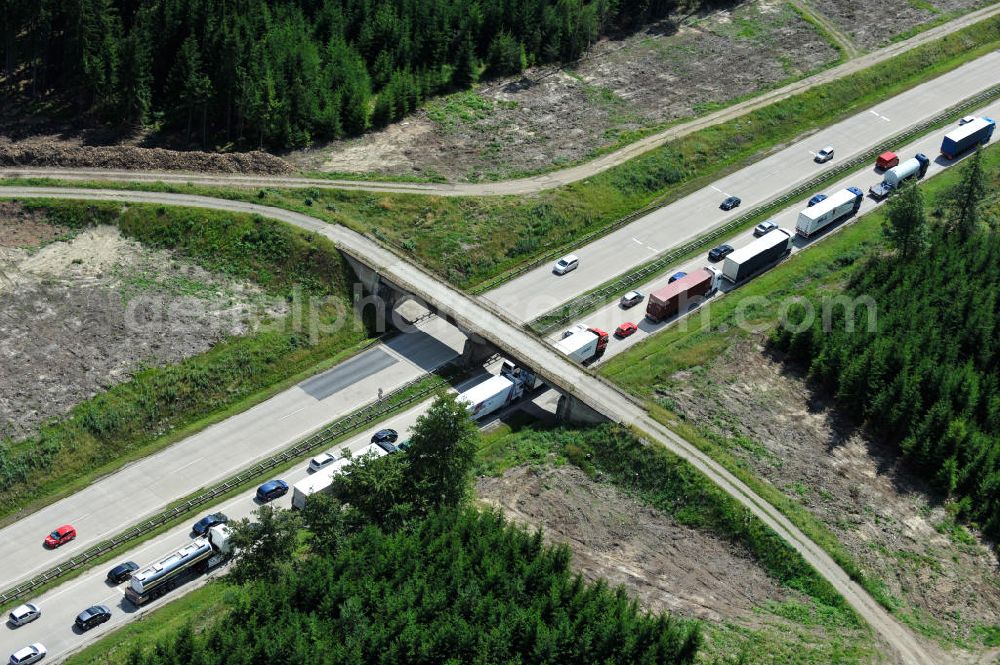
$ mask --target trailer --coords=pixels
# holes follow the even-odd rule
[[[751,277],[776,262],[791,249],[793,235],[784,229],[779,228],[753,241],[748,245],[735,251],[726,257],[723,269],[723,275],[726,279],[735,284]]]
[[[125,590],[125,597],[137,607],[162,596],[185,581],[207,572],[227,561],[233,552],[230,543],[231,531],[226,525],[217,525],[210,528],[208,534],[194,539],[188,544],[135,573],[131,578]]]
[[[796,225],[796,232],[803,237],[807,238],[826,227],[844,218],[857,212],[863,199],[863,192],[855,187],[850,187],[834,193],[818,203],[800,211]]]
[[[657,323],[681,311],[690,302],[696,298],[711,295],[717,291],[721,282],[722,274],[718,269],[711,267],[705,267],[673,282],[650,294],[647,304],[646,317],[651,321]]]
[[[886,171],[883,181],[869,189],[869,194],[877,200],[883,198],[896,189],[906,180],[913,177],[922,178],[926,173],[930,163],[929,157],[921,153],[917,153],[914,157]]]
[[[598,328],[587,327],[587,329],[578,331],[556,343],[556,348],[573,360],[583,363],[593,360],[605,353],[608,341],[608,333]]]
[[[340,458],[328,466],[294,484],[292,490],[292,509],[304,509],[307,498],[317,493],[330,490],[335,476],[351,463],[349,459]]]
[[[466,404],[469,415],[474,419],[483,418],[505,407],[523,397],[525,393],[539,386],[541,382],[535,373],[505,361],[501,368],[500,374],[492,377],[460,394],[457,399]]]
[[[947,160],[952,160],[978,145],[989,143],[995,129],[995,121],[987,117],[974,119],[962,125],[945,135],[942,143],[940,152]]]

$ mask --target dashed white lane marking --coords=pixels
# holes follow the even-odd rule
[[[871,113],[882,120],[888,122],[890,121],[890,119],[883,115],[872,109],[869,110],[870,114]]]
[[[302,411],[308,407],[304,406],[298,409],[280,417],[280,421],[288,418]]]

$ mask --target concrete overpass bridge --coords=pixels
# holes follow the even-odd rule
[[[367,290],[391,299],[409,293],[470,334],[472,340],[466,354],[472,359],[477,353],[490,353],[488,346],[534,370],[565,397],[564,415],[581,420],[607,419],[631,428],[648,441],[658,443],[693,465],[775,531],[813,566],[877,632],[904,664],[931,665],[939,660],[928,654],[921,643],[839,567],[824,550],[814,543],[781,513],[713,459],[652,418],[642,404],[602,378],[568,360],[549,344],[510,321],[506,314],[482,300],[471,298],[368,238],[346,228],[291,211],[250,203],[193,195],[132,191],[46,187],[0,187],[0,197],[89,200],[181,206],[253,214],[282,221],[330,239],[350,260]]]

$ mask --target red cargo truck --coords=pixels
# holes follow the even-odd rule
[[[654,322],[659,322],[677,313],[682,305],[686,305],[697,297],[710,295],[718,289],[722,274],[718,269],[706,267],[669,284],[650,294],[647,306],[646,317]]]

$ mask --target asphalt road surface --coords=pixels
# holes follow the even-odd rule
[[[159,511],[173,501],[222,480],[289,445],[339,417],[375,400],[380,388],[386,393],[461,354],[465,338],[458,330],[436,316],[420,323],[416,332],[398,335],[241,413],[209,427],[153,455],[133,463],[75,493],[0,530],[0,542],[5,544],[0,556],[0,589],[9,587],[59,563]],[[64,522],[75,526],[79,535],[75,540],[55,550],[46,550],[41,543],[46,535]]]
[[[864,111],[819,132],[642,218],[575,251],[580,258],[580,268],[563,276],[554,275],[549,264],[543,265],[481,296],[502,308],[517,320],[529,321],[560,304],[642,264],[673,247],[679,246],[734,218],[743,211],[772,199],[834,167],[840,162],[878,146],[887,139],[998,83],[1000,52],[992,52],[949,73],[888,100],[874,109]],[[835,147],[835,158],[823,165],[813,162],[814,152],[827,145]],[[719,209],[719,205],[729,194],[742,198],[742,207],[728,212]],[[927,150],[929,157],[938,155],[939,144]]]
[[[638,325],[637,332],[625,339],[611,338],[603,361],[673,324],[679,317],[674,317],[654,324],[643,316],[649,294],[667,284],[669,275],[679,271],[691,273],[705,266],[714,266],[721,270],[723,262],[712,264],[704,254],[674,267],[659,277],[636,288],[648,297],[646,301],[629,309],[622,309],[615,301],[565,326],[550,337],[556,341],[561,335],[562,330],[578,323],[585,323],[612,332],[621,322],[632,321]],[[792,253],[796,253],[821,240],[885,202],[876,201],[867,195],[869,187],[882,181],[882,175],[876,172],[873,164],[833,183],[823,191],[828,194],[852,186],[860,188],[866,195],[857,214],[827,228],[807,240],[799,236],[794,237]],[[900,148],[897,153],[901,162],[920,152],[932,158],[925,179],[937,174],[969,157],[970,152],[951,163],[938,155],[943,136],[957,125],[950,125]],[[780,227],[794,234],[798,213],[806,207],[807,197],[771,217]],[[723,242],[738,249],[755,240],[751,231],[747,230]],[[970,115],[1000,118],[1000,102],[993,102]],[[711,299],[699,308],[689,310],[688,314],[696,317],[711,316]],[[723,278],[720,293],[726,293],[736,288]],[[992,142],[1000,141],[1000,133],[995,132]],[[739,298],[739,289],[732,295]]]

